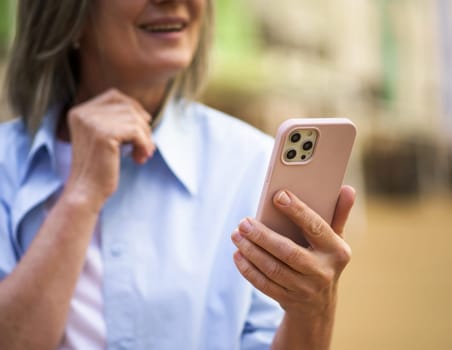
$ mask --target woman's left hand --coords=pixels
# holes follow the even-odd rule
[[[335,306],[337,283],[339,276],[351,258],[351,250],[348,244],[343,240],[343,230],[355,198],[355,192],[352,187],[344,186],[340,194],[331,226],[293,194],[287,191],[281,191],[274,196],[274,205],[299,226],[310,246],[306,248],[296,244],[291,240],[271,230],[257,220],[249,218],[244,219],[232,234],[232,239],[238,249],[234,256],[234,260],[239,270],[244,277],[259,290],[279,302],[282,308],[294,319],[307,321],[333,315]]]

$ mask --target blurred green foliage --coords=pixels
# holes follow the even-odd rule
[[[220,55],[224,55],[228,56],[235,55],[252,55],[256,50],[258,46],[255,20],[243,0],[216,0],[216,49]]]
[[[249,3],[242,0],[216,0],[216,26],[213,63],[212,80],[214,84],[219,84],[224,89],[231,88],[237,90],[257,90],[265,85],[263,73],[264,69],[261,62],[262,52],[262,45],[259,30],[259,23],[252,10]]]
[[[9,45],[13,29],[14,18],[13,17],[13,6],[14,0],[0,0],[0,53],[5,54]]]

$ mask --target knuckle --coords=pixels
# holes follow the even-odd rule
[[[255,282],[256,287],[260,290],[265,293],[269,291],[271,287],[270,284],[270,283],[267,279],[263,278],[259,279],[258,278]]]
[[[110,137],[106,136],[105,138],[106,142],[105,143],[107,148],[111,150],[115,150],[118,146],[117,140],[116,142],[113,138],[114,137]]]
[[[81,109],[81,107],[74,107],[69,111],[67,115],[68,121],[71,124],[75,124],[79,122],[82,116]]]
[[[295,218],[296,217],[301,220],[304,220],[306,216],[306,212],[305,208],[301,203],[297,202],[295,202],[292,208],[292,214]]]
[[[74,129],[75,131],[79,122],[77,119],[77,118],[74,113],[69,113],[67,119],[67,125],[71,133],[74,134]]]
[[[139,136],[141,131],[139,126],[138,125],[133,123],[129,123],[127,126],[127,131],[125,134],[129,135],[127,136],[134,139],[135,137]]]
[[[287,256],[291,252],[293,248],[291,244],[291,240],[283,236],[282,235],[282,239],[278,244],[278,248],[282,253],[283,254]]]
[[[324,227],[323,223],[320,220],[310,219],[309,220],[308,226],[311,234],[315,236],[321,236],[323,232],[324,228]]]
[[[68,113],[68,122],[69,128],[71,132],[75,130],[81,130],[88,131],[94,127],[92,127],[93,121],[91,117],[90,119],[91,115],[83,108],[85,107],[76,107]]]
[[[138,124],[134,124],[132,128],[134,134],[141,136],[142,131],[142,127]]]
[[[265,241],[266,237],[266,235],[264,229],[259,225],[255,225],[252,230],[248,233],[250,238],[257,244],[260,245]]]
[[[121,92],[116,88],[114,87],[112,87],[108,89],[106,93],[111,97],[116,98],[118,98],[122,96]]]
[[[252,278],[254,273],[253,268],[249,263],[242,263],[240,267],[241,272],[245,278],[246,277],[248,279]]]
[[[271,279],[275,279],[281,276],[283,272],[282,269],[281,265],[275,262],[271,262],[273,263],[268,264],[267,269],[267,276]]]
[[[123,121],[128,123],[133,124],[139,125],[140,122],[136,112],[134,110],[129,104],[122,104],[122,108],[121,112],[123,120]]]
[[[242,239],[242,245],[240,248],[240,249],[244,256],[251,258],[254,256],[254,252],[253,247],[251,243],[245,239]]]
[[[345,267],[350,261],[352,256],[352,252],[351,248],[348,244],[344,242],[338,249],[336,252],[335,257],[337,264],[341,267]]]
[[[318,290],[322,290],[331,285],[335,278],[335,273],[333,269],[329,268],[321,271],[320,270],[317,276],[318,278]]]
[[[295,246],[295,242],[294,244],[287,244],[286,252],[285,257],[286,263],[290,266],[297,265],[302,259],[302,255],[301,251],[299,247]]]

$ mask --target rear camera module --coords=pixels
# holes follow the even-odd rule
[[[301,138],[301,137],[300,133],[297,132],[295,133],[292,135],[291,135],[290,139],[292,143],[294,143],[298,142]]]
[[[284,144],[280,152],[281,161],[289,165],[304,165],[313,157],[316,147],[319,135],[319,132],[309,127],[298,127],[292,129],[286,134],[284,134]]]
[[[312,149],[313,145],[314,144],[310,141],[308,141],[304,143],[302,147],[304,151],[308,151]]]
[[[296,151],[292,149],[293,150],[289,150],[286,155],[287,159],[291,160],[295,158],[297,154],[297,152]]]

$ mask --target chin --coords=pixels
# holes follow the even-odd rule
[[[162,72],[173,72],[177,73],[187,68],[190,64],[193,58],[193,55],[191,51],[189,52],[184,50],[177,52],[163,52],[159,54],[152,57],[147,57],[143,63],[145,65],[151,70],[152,69],[155,73]]]

